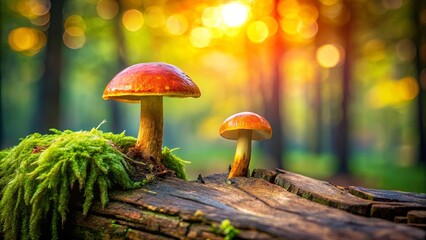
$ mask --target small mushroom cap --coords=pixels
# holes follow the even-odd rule
[[[238,139],[238,130],[243,129],[252,130],[252,140],[259,140],[270,139],[272,136],[272,129],[269,123],[266,119],[259,115],[251,112],[240,112],[229,117],[223,122],[219,130],[219,134],[223,137],[227,139],[234,140]]]
[[[109,83],[104,90],[103,97],[104,100],[111,99],[124,102],[139,102],[141,97],[146,96],[158,96],[181,97],[199,97],[201,94],[197,85],[180,69],[170,64],[158,62],[151,62],[149,63],[142,63],[133,65],[119,72]]]

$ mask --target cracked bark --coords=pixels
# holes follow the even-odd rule
[[[426,210],[426,201],[423,195],[410,195],[416,199],[411,202],[409,194],[394,192],[393,198],[385,203],[386,194],[381,195],[364,188],[351,187],[351,189],[337,186],[286,171],[255,170],[251,178],[234,178],[232,184],[227,184],[227,174],[212,175],[204,178],[206,184],[201,184],[195,181],[189,182],[173,178],[168,178],[146,186],[147,191],[143,189],[113,192],[110,197],[110,202],[104,210],[98,203],[93,206],[86,217],[82,217],[79,205],[71,213],[64,234],[75,239],[107,239],[111,238],[128,239],[223,239],[224,235],[217,231],[217,226],[225,219],[230,220],[233,226],[239,230],[238,239],[372,239],[389,239],[393,238],[408,239],[424,239],[426,235],[424,230],[380,219],[404,214],[400,207],[405,206],[405,215],[414,208]],[[380,197],[380,202],[364,197],[370,194]],[[403,195],[404,202],[399,202],[394,197]],[[369,214],[379,218],[368,218]],[[351,193],[360,193],[355,196]],[[358,207],[351,208],[352,204]]]

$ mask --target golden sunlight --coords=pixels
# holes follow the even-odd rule
[[[166,28],[168,32],[174,35],[181,35],[185,33],[187,31],[188,27],[188,21],[186,17],[184,15],[180,14],[173,14],[167,18],[166,24]]]
[[[212,27],[216,28],[221,26],[220,25],[222,24],[222,17],[221,13],[220,8],[216,7],[208,7],[203,10],[203,11],[201,19],[204,26],[208,27]]]
[[[269,33],[268,26],[262,21],[255,21],[251,23],[247,29],[247,35],[250,40],[255,43],[260,43],[262,42],[268,37]]]
[[[21,15],[26,17],[29,18],[34,18],[34,17],[46,15],[49,11],[51,7],[51,5],[50,1],[42,0],[22,0],[17,2],[16,9]]]
[[[246,5],[242,3],[238,2],[232,2],[222,6],[222,15],[223,21],[227,26],[232,27],[238,27],[243,25],[246,21],[248,19],[250,8]]]
[[[369,106],[375,108],[379,108],[388,106],[397,105],[409,101],[413,99],[417,96],[419,91],[419,87],[417,81],[412,77],[405,77],[398,80],[384,80],[376,84],[367,94]]]
[[[211,31],[210,33],[209,29],[202,27],[197,27],[192,30],[190,34],[190,42],[194,47],[201,48],[207,47],[210,43],[212,36]]]
[[[127,11],[123,14],[122,21],[123,24],[126,29],[133,32],[137,31],[142,27],[144,23],[144,19],[143,14],[139,11],[135,9],[132,9]]]
[[[78,49],[83,47],[86,41],[85,32],[86,28],[86,24],[84,19],[81,16],[77,15],[71,15],[65,20],[64,27],[63,41],[65,45],[69,48],[74,49]]]
[[[15,51],[19,51],[17,52],[23,51],[30,50],[35,44],[37,40],[37,37],[33,29],[24,27],[20,27],[13,30],[9,33],[9,37],[8,39],[10,47]]]
[[[103,19],[110,19],[114,18],[117,14],[119,10],[119,7],[117,2],[112,0],[101,0],[97,2],[96,8],[98,16],[102,18]]]
[[[342,58],[341,54],[338,47],[334,44],[325,44],[318,48],[316,54],[316,58],[320,66],[324,68],[332,68],[336,66],[341,62]]]
[[[17,52],[21,52],[26,55],[31,56],[39,52],[41,48],[45,46],[47,40],[45,35],[41,31],[30,28],[24,27],[21,27],[14,29],[9,33],[8,38],[8,42],[11,49]]]
[[[69,48],[74,49],[78,49],[83,47],[86,41],[86,38],[84,34],[80,35],[74,35],[76,36],[71,35],[69,31],[65,31],[63,35],[63,41],[65,45]]]
[[[164,11],[161,7],[157,6],[152,6],[148,8],[145,13],[146,17],[146,23],[149,27],[154,28],[158,28],[162,27],[166,24],[166,20],[165,16]]]

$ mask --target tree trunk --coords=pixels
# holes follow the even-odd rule
[[[114,17],[114,29],[116,42],[117,58],[117,73],[124,69],[127,65],[126,52],[126,47],[121,18],[123,12],[123,8],[121,0],[116,0],[119,10],[117,16]],[[120,103],[116,101],[109,101],[112,113],[112,124],[111,124],[113,132],[122,132],[124,128],[123,127],[119,105]]]
[[[419,135],[418,154],[418,163],[426,164],[426,58],[425,54],[426,38],[426,24],[421,22],[421,13],[426,11],[426,3],[423,1],[413,1],[413,8],[415,20],[417,27],[417,34],[414,39],[417,47],[416,66],[417,72],[417,76],[419,87],[419,91],[417,99],[417,123]]]
[[[351,73],[352,61],[352,46],[351,42],[352,24],[353,15],[350,20],[344,25],[343,36],[344,40],[345,56],[343,65],[342,88],[342,93],[340,118],[337,126],[336,139],[336,155],[339,163],[338,172],[342,174],[348,174],[349,172],[348,164],[350,153],[349,132],[350,128],[348,112],[349,112],[350,92]],[[346,1],[346,6],[351,13],[352,11],[351,5],[350,1]]]
[[[285,138],[283,131],[282,132],[283,120],[281,114],[285,112],[281,103],[281,95],[282,89],[281,85],[283,80],[282,75],[280,69],[280,65],[283,53],[283,41],[281,37],[279,30],[274,36],[272,40],[273,41],[272,64],[272,75],[271,80],[272,82],[271,86],[270,97],[263,98],[269,100],[264,102],[265,106],[265,115],[266,119],[270,122],[273,132],[272,138],[264,143],[266,151],[273,162],[274,167],[280,168],[284,165],[282,157],[285,152],[284,140]],[[279,18],[278,9],[278,0],[276,0],[274,10],[274,16],[277,20]]]
[[[48,35],[45,56],[45,69],[38,85],[38,100],[36,108],[35,124],[34,129],[40,132],[46,132],[51,128],[59,128],[60,122],[60,82],[63,62],[62,59],[62,55],[63,15],[63,7],[67,1],[63,0],[61,1],[51,1],[50,18],[50,25],[46,35]]]
[[[425,221],[426,203],[425,194],[419,194],[376,190],[354,187],[347,188],[337,187],[331,184],[286,171],[255,170],[250,178],[234,178],[227,181],[227,174],[220,174],[209,176],[197,182],[190,182],[170,177],[148,185],[143,189],[115,192],[111,193],[109,204],[103,209],[99,203],[94,204],[86,217],[82,216],[80,204],[70,209],[70,216],[67,221],[64,235],[73,239],[200,239],[222,239],[232,228],[238,239],[425,239],[426,231],[414,227],[426,227],[419,222]],[[394,218],[403,223],[405,217],[406,225],[394,223]],[[233,227],[224,227],[227,219]],[[391,221],[382,220],[377,218],[391,219]]]

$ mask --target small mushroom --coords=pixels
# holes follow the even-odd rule
[[[163,131],[163,96],[176,97],[199,97],[201,94],[197,85],[180,69],[170,64],[158,62],[142,63],[133,65],[119,72],[109,83],[104,90],[103,97],[104,100],[111,99],[123,102],[140,103],[140,125],[135,149],[141,152],[144,158],[148,158],[153,157],[157,163],[160,163]]]
[[[237,146],[233,164],[229,173],[228,178],[237,177],[246,177],[248,174],[249,166],[251,155],[251,140],[259,140],[270,139],[272,135],[272,129],[268,121],[260,115],[250,112],[240,112],[229,117],[223,122],[219,130],[219,134],[226,139],[237,140]]]

